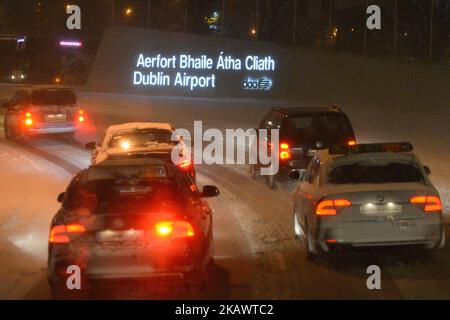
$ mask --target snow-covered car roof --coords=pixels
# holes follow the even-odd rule
[[[149,145],[145,147],[130,147],[129,149],[117,148],[108,148],[105,153],[109,156],[114,155],[127,154],[146,153],[151,152],[170,153],[174,147],[174,145],[166,143],[155,143]]]
[[[117,132],[131,131],[136,130],[155,129],[159,129],[164,130],[173,131],[173,125],[169,123],[165,123],[145,122],[129,122],[131,123],[126,123],[115,125],[110,126],[107,130],[107,134],[111,134]]]
[[[413,161],[418,162],[417,157],[412,152],[413,146],[409,143],[375,143],[371,144],[362,144],[353,146],[339,145],[330,147],[330,149],[319,150],[317,154],[320,160],[325,163],[330,163],[333,165],[341,165],[367,161],[374,162],[400,161]]]
[[[342,155],[333,155],[329,157],[332,162],[332,166],[339,166],[347,164],[359,163],[364,162],[378,163],[382,164],[383,163],[395,161],[400,162],[416,162],[417,160],[412,153],[403,153],[385,152],[380,153],[366,153],[362,154]]]

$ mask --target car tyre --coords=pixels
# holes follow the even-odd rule
[[[6,140],[12,140],[13,136],[11,132],[11,130],[7,122],[6,118],[5,117],[4,124],[4,135]]]
[[[437,248],[440,249],[441,249],[445,248],[446,244],[446,236],[445,227],[443,227],[442,233],[442,237],[440,242]]]
[[[294,225],[294,236],[296,240],[301,240],[303,238],[302,236],[303,230],[302,232],[301,227],[298,221],[297,215],[294,209],[293,219]]]
[[[276,176],[274,175],[268,175],[267,178],[267,183],[268,187],[272,190],[276,190]]]
[[[322,249],[320,247],[316,242],[311,233],[307,225],[305,229],[306,229],[305,245],[306,245],[307,255],[308,260],[313,261],[315,262],[323,253]]]
[[[255,164],[250,164],[249,167],[251,178],[254,180],[256,180],[258,175],[257,174],[257,169]]]
[[[214,265],[214,260],[211,258],[201,270],[194,271],[194,272],[186,277],[186,285],[188,290],[204,292],[208,292],[210,288],[210,277],[211,271]]]

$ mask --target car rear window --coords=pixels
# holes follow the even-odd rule
[[[309,143],[315,143],[320,140],[326,144],[337,143],[345,143],[349,138],[353,138],[353,131],[349,122],[346,116],[341,114],[332,114],[325,113],[321,114],[303,114],[291,116],[285,120],[284,129],[285,127],[285,136],[295,138],[300,142]]]
[[[37,91],[33,91],[31,95],[31,103],[34,105],[59,105],[76,104],[76,98],[74,94],[71,90],[39,90]]]
[[[414,164],[392,162],[390,163],[382,164],[378,165],[357,163],[339,166],[333,168],[328,172],[327,177],[328,182],[332,184],[348,184],[377,183],[400,183],[417,182],[422,183],[424,182],[424,178],[418,166]]]
[[[171,139],[172,132],[167,130],[161,129],[151,129],[147,130],[143,130],[136,132],[120,134],[113,136],[109,143],[108,148],[120,148],[124,142],[128,142],[132,147],[145,147],[150,146],[153,144],[158,144],[162,143],[171,144],[176,144],[176,142],[172,142]]]
[[[156,207],[175,202],[175,199],[180,199],[179,187],[175,181],[168,179],[136,179],[125,178],[121,179],[93,180],[81,182],[71,187],[68,191],[65,207],[70,210],[85,209],[91,214],[124,213],[143,212],[150,211]]]

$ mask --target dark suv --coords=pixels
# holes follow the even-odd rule
[[[6,111],[4,121],[4,130],[6,139],[13,139],[26,140],[31,137],[43,134],[56,134],[63,133],[70,134],[75,132],[85,122],[86,118],[85,112],[79,105],[76,95],[72,89],[63,87],[43,88],[30,87],[17,90],[12,99],[9,103],[4,104]]]
[[[329,107],[318,107],[272,108],[268,114],[262,119],[258,129],[279,129],[279,139],[280,144],[279,151],[279,170],[276,175],[267,177],[269,187],[273,188],[276,181],[285,181],[291,171],[296,170],[302,174],[308,165],[310,160],[315,154],[317,150],[325,149],[334,144],[356,144],[355,134],[348,118],[338,107],[331,106]],[[250,165],[251,176],[256,178],[260,164]]]

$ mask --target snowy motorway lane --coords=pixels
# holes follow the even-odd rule
[[[450,298],[450,247],[431,255],[411,248],[360,250],[339,252],[314,263],[307,260],[304,245],[294,240],[292,226],[292,205],[291,194],[284,190],[271,191],[262,180],[252,180],[245,166],[197,166],[199,184],[215,184],[221,191],[220,197],[209,200],[214,212],[215,266],[211,273],[211,288],[206,292],[187,292],[181,287],[171,291],[173,285],[169,283],[147,285],[135,282],[115,283],[99,289],[93,296],[99,298],[152,299],[156,298],[263,299],[341,299]],[[147,102],[142,102],[142,107],[151,108],[137,112],[137,107],[121,101],[116,108],[123,105],[131,109],[118,109],[117,113],[103,114],[92,112],[95,124],[86,136],[79,137],[75,143],[65,139],[38,139],[26,145],[5,141],[0,133],[0,299],[51,299],[46,279],[47,239],[49,224],[58,207],[56,196],[65,189],[73,174],[89,165],[89,154],[80,145],[94,139],[111,123],[137,120],[170,121],[175,117],[175,125],[182,127],[207,109],[193,110],[177,117],[167,106],[158,109]],[[436,152],[425,145],[417,134],[414,138],[427,163],[431,165],[436,184],[442,194],[445,207],[449,207],[447,161],[434,156]],[[360,141],[369,141],[378,134],[379,123],[366,124],[366,111],[350,110]],[[366,270],[369,265],[379,265],[382,272],[382,290],[368,290],[366,285],[367,275]],[[245,127],[247,119],[237,122],[241,116],[231,107],[227,114],[232,121]],[[106,105],[84,101],[87,110],[106,110]],[[395,124],[384,124],[386,140],[394,130]],[[414,130],[396,132],[394,139],[404,139]],[[206,126],[217,124],[221,129],[230,124],[217,119]],[[211,112],[209,119],[216,118]]]
[[[200,166],[198,170],[200,184],[215,184],[223,191],[220,197],[210,201],[214,211],[216,265],[211,276],[212,287],[208,292],[191,292],[186,294],[183,289],[159,291],[161,285],[168,288],[171,284],[159,284],[158,294],[154,292],[152,286],[134,282],[113,284],[99,290],[98,298],[122,298],[141,299],[164,298],[267,298],[271,299],[348,298],[378,299],[385,298],[450,298],[450,250],[446,249],[438,254],[415,254],[404,250],[392,249],[356,251],[335,254],[328,259],[313,263],[306,259],[304,245],[293,240],[291,221],[292,210],[289,193],[282,191],[269,191],[262,181],[252,181],[242,168],[218,166]],[[0,154],[2,166],[0,173],[1,195],[7,195],[0,208],[1,252],[1,298],[17,298],[46,299],[50,297],[46,279],[46,252],[48,225],[57,208],[56,195],[65,188],[72,174],[88,164],[89,154],[78,146],[63,140],[40,139],[26,146],[0,140]],[[372,264],[378,264],[382,270],[382,290],[368,290],[366,286],[366,267]]]
[[[7,181],[17,186],[9,191],[7,183],[1,183],[3,195],[11,195],[8,202],[0,207],[1,219],[6,222],[1,224],[2,233],[1,254],[3,257],[0,281],[2,285],[1,298],[19,298],[42,299],[51,298],[46,279],[47,237],[49,223],[57,208],[56,196],[65,189],[72,175],[88,165],[89,154],[78,147],[61,140],[38,139],[26,146],[11,142],[0,140],[1,160],[3,167],[0,177],[2,181],[9,177],[15,181]],[[225,204],[217,205],[216,201],[225,201],[233,196],[223,189],[221,200],[210,200],[215,214],[215,225],[216,253],[215,258],[216,264],[211,273],[211,280],[214,284],[208,292],[191,292],[187,296],[182,288],[170,290],[171,283],[162,283],[142,285],[142,283],[115,283],[104,286],[96,293],[98,298],[123,298],[134,299],[169,298],[252,298],[254,268],[247,238],[239,223],[230,212],[234,209]],[[19,238],[7,234],[11,229],[8,219],[14,219],[14,223],[27,232]],[[199,184],[209,184],[214,183],[206,177],[199,175]],[[26,178],[20,174],[22,170],[21,165],[26,165]],[[24,289],[12,291],[6,289],[18,285]],[[36,194],[35,190],[46,190],[45,195]],[[21,200],[22,196],[27,198],[25,206]],[[15,213],[13,217],[9,218],[9,212]],[[41,204],[52,204],[42,208]],[[233,230],[236,234],[230,234],[228,230]],[[231,274],[230,270],[240,270]],[[38,224],[34,224],[36,219],[40,220]]]

